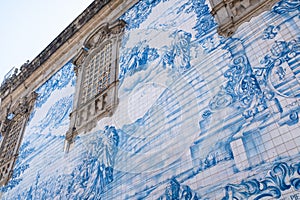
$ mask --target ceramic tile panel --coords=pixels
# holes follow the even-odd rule
[[[12,179],[7,185],[1,188],[2,199],[156,199],[164,200],[195,199],[300,199],[300,129],[299,125],[300,69],[300,2],[296,0],[281,0],[269,11],[263,13],[240,26],[234,35],[229,38],[220,37],[217,33],[217,25],[210,14],[208,2],[201,0],[141,0],[120,17],[127,23],[120,51],[118,106],[113,116],[99,120],[96,127],[88,133],[77,135],[73,148],[66,154],[63,150],[65,135],[69,125],[69,114],[72,110],[76,77],[71,62],[65,65],[36,91],[39,96],[27,127]]]

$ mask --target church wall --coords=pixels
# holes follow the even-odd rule
[[[66,133],[69,129],[70,119],[69,115],[74,109],[75,91],[78,86],[72,58],[75,54],[73,50],[58,71],[52,73],[34,89],[38,96],[27,123],[11,179],[6,186],[1,187],[1,199],[195,199],[300,199],[300,132],[299,119],[300,27],[299,2],[295,0],[281,0],[269,11],[263,13],[240,26],[236,32],[229,38],[220,37],[217,32],[217,25],[210,13],[208,3],[204,1],[160,0],[151,1],[141,0],[129,8],[117,10],[114,16],[126,23],[119,51],[118,93],[117,91],[118,104],[112,115],[97,120],[95,127],[85,133],[78,133],[68,152],[64,151]],[[90,28],[78,42],[78,47],[94,29]],[[96,15],[93,23],[95,28],[104,21],[97,22]]]

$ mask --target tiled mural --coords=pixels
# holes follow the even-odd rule
[[[300,129],[299,124],[300,98],[300,0],[282,0],[269,11],[255,17],[248,23],[244,23],[231,38],[220,37],[215,30],[217,26],[209,12],[208,3],[203,0],[141,0],[121,17],[127,24],[120,52],[119,93],[118,91],[119,104],[113,116],[101,119],[91,132],[77,136],[74,145],[67,154],[63,150],[66,132],[69,126],[69,114],[72,109],[76,79],[71,62],[65,65],[36,91],[39,95],[34,111],[27,126],[12,179],[6,186],[1,188],[1,199],[156,199],[165,200],[236,199],[300,199]]]

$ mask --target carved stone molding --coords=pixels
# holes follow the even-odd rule
[[[77,76],[75,96],[73,110],[70,115],[70,127],[66,134],[65,151],[69,151],[70,146],[78,134],[87,132],[94,128],[99,120],[105,117],[112,116],[118,104],[118,82],[119,54],[120,44],[125,25],[125,21],[119,20],[113,23],[105,23],[101,25],[93,32],[88,36],[84,43],[82,48],[78,53],[73,60],[73,62],[76,66],[74,70]]]
[[[55,52],[64,44],[76,33],[96,14],[106,5],[111,1],[109,0],[96,0],[91,3],[89,7],[85,9],[83,13],[76,18],[68,27],[49,44],[39,55],[30,62],[28,61],[21,66],[19,71],[14,71],[11,76],[4,80],[0,87],[0,97],[5,98],[8,94],[19,86],[35,71],[47,60],[49,59],[51,55]]]
[[[0,185],[6,185],[12,176],[15,163],[18,156],[19,150],[20,145],[22,140],[26,124],[29,118],[31,112],[34,106],[34,103],[37,97],[37,94],[33,92],[29,96],[21,98],[19,101],[9,108],[6,114],[5,119],[1,119],[1,133],[3,137],[0,148]]]
[[[211,14],[213,15],[218,24],[218,33],[225,37],[230,37],[237,29],[241,24],[245,22],[249,22],[252,17],[257,16],[263,12],[271,9],[273,5],[280,0],[209,0],[212,8]]]

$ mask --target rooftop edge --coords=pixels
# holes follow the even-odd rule
[[[1,98],[6,96],[7,92],[11,92],[19,86],[35,71],[55,52],[69,39],[77,32],[96,14],[106,5],[112,0],[95,0],[72,22],[39,54],[30,62],[28,61],[21,66],[19,70],[15,69],[11,76],[6,79],[4,79],[0,87],[0,96]]]

